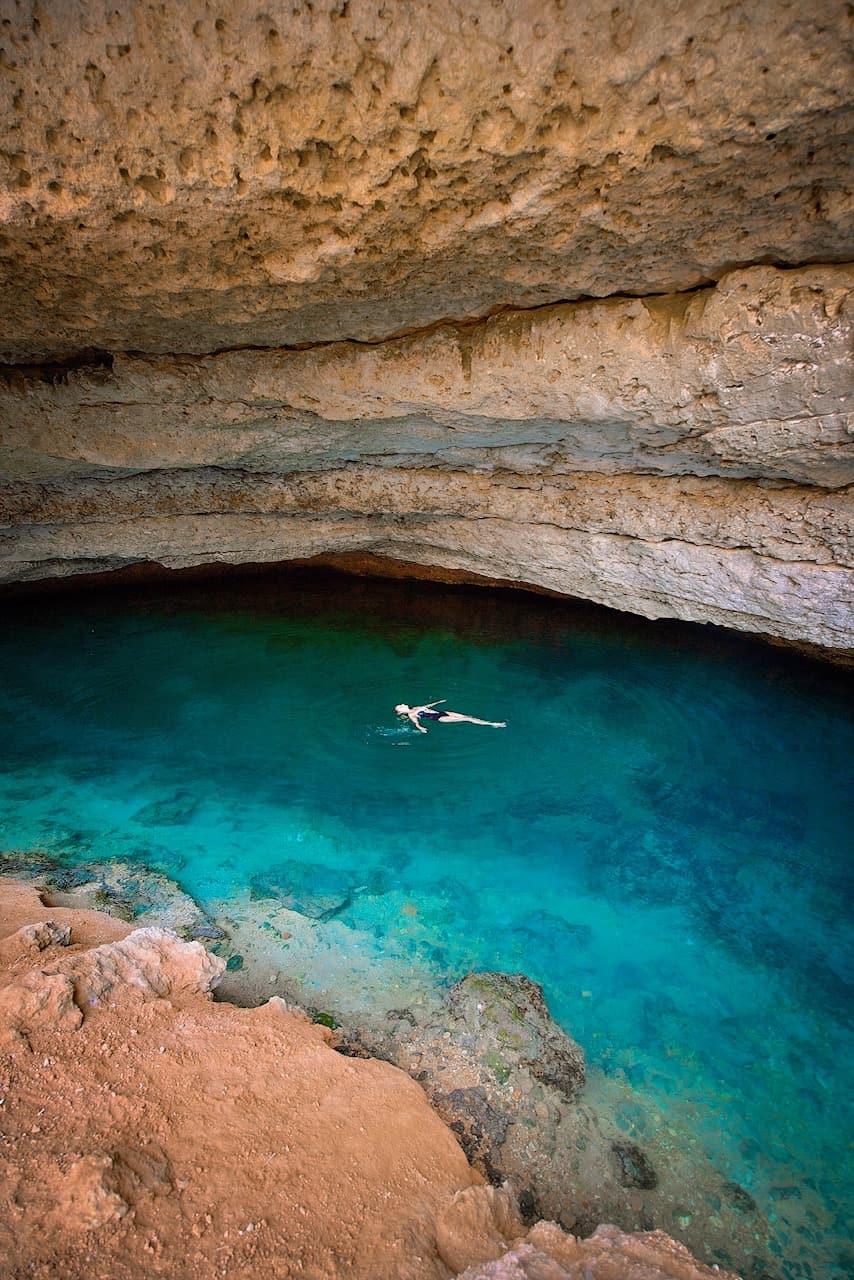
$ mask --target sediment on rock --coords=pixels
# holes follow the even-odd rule
[[[357,1062],[330,1051],[328,1032],[274,998],[252,1011],[210,1001],[209,990],[223,963],[161,929],[133,930],[91,910],[45,906],[33,886],[0,878],[0,1006],[14,1014],[0,1046],[5,1131],[13,1143],[11,1156],[0,1168],[0,1192],[14,1204],[14,1220],[0,1221],[0,1247],[7,1264],[22,1271],[36,1262],[80,1275],[97,1265],[126,1280],[140,1280],[156,1269],[198,1280],[221,1274],[223,1266],[266,1280],[282,1275],[282,1265],[322,1276],[341,1269],[355,1280],[382,1275],[392,1280],[441,1280],[472,1267],[475,1275],[580,1276],[607,1264],[607,1275],[628,1276],[639,1261],[651,1278],[733,1276],[699,1263],[661,1232],[634,1237],[608,1227],[584,1242],[542,1222],[527,1233],[512,1188],[483,1186],[447,1128],[431,1113],[424,1095],[403,1073],[373,1059]],[[536,991],[515,980],[509,1004],[541,1016]],[[495,981],[492,995],[510,996],[508,984]]]
[[[651,1117],[641,1139],[630,1141],[615,1119],[627,1098],[595,1072],[594,1088],[586,1087],[582,1048],[552,1020],[540,986],[520,974],[472,973],[440,997],[415,984],[412,1007],[391,1008],[384,1018],[363,996],[358,1012],[342,1012],[331,991],[323,1010],[290,973],[287,951],[270,952],[271,934],[261,925],[254,932],[231,911],[227,920],[204,916],[178,887],[161,874],[118,861],[77,869],[59,866],[45,854],[5,854],[0,867],[7,874],[35,878],[44,910],[61,922],[89,918],[93,904],[112,913],[117,944],[136,923],[147,934],[171,925],[214,948],[216,997],[255,1008],[272,996],[331,1030],[331,1044],[345,1056],[390,1062],[414,1078],[477,1171],[496,1188],[511,1183],[523,1221],[528,1225],[546,1216],[577,1236],[589,1236],[600,1222],[616,1223],[625,1231],[663,1227],[708,1257],[749,1256],[763,1217],[744,1189],[726,1181],[712,1163],[700,1163],[687,1133],[680,1142],[655,1136],[665,1123]],[[49,997],[27,1005],[41,1018],[65,1009],[75,1026],[94,1008],[73,976],[74,964],[66,964],[49,992],[41,975],[33,979],[39,992]],[[0,960],[41,957],[18,934],[0,944]],[[685,1202],[718,1205],[714,1215],[686,1212]],[[287,948],[302,916],[288,909]],[[272,883],[288,878],[288,863],[271,870]],[[97,947],[87,953],[87,965],[100,972]],[[326,902],[302,904],[325,913]],[[319,916],[305,918],[312,934]]]

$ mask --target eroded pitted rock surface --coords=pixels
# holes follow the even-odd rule
[[[540,986],[523,975],[486,972],[469,974],[449,990],[438,1008],[390,1010],[384,1027],[339,1030],[336,1042],[345,1053],[375,1052],[408,1070],[424,1087],[434,1105],[456,1132],[468,1155],[496,1185],[510,1175],[520,1187],[528,1176],[522,1166],[507,1168],[503,1163],[503,1149],[512,1125],[533,1123],[544,1096],[559,1106],[575,1103],[585,1079],[584,1051],[552,1020]]]
[[[87,349],[198,353],[249,344],[267,347],[350,338],[373,340],[445,319],[587,296],[664,293],[698,286],[738,263],[832,261],[851,256],[849,14],[836,0],[816,0],[807,10],[790,0],[675,0],[664,7],[586,0],[581,4],[433,0],[410,8],[369,1],[167,0],[153,8],[137,0],[113,6],[21,0],[3,9],[0,95],[0,178],[3,182],[0,317],[2,359],[15,362],[71,355]]]
[[[534,1227],[526,1240],[496,1259],[474,1265],[465,1271],[457,1280],[731,1280],[733,1273],[701,1265],[680,1245],[659,1231],[630,1236],[611,1225],[601,1225],[589,1239],[579,1240],[568,1237],[552,1224],[543,1222]]]
[[[490,1066],[497,1079],[504,1084],[515,1065],[526,1066],[534,1079],[554,1089],[568,1101],[573,1101],[584,1082],[584,1058],[582,1049],[551,1020],[541,986],[521,974],[473,973],[461,980],[448,992],[447,1008],[457,1041],[471,1046],[482,1061]]]

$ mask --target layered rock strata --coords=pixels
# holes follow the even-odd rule
[[[662,298],[578,303],[505,314],[470,326],[449,325],[380,344],[339,343],[300,351],[233,351],[205,357],[120,356],[75,367],[8,371],[0,388],[3,421],[0,572],[6,581],[115,568],[146,561],[174,567],[210,562],[276,561],[357,552],[536,586],[642,614],[710,622],[843,651],[854,644],[854,594],[850,525],[851,268],[840,266],[786,271],[765,267],[730,273],[716,287]]]

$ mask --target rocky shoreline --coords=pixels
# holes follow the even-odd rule
[[[287,912],[288,929],[271,952],[269,921],[252,922],[251,914],[209,915],[163,874],[123,862],[64,868],[46,854],[6,854],[0,861],[0,872],[39,883],[43,901],[53,908],[103,910],[130,925],[173,929],[184,940],[204,942],[222,968],[217,996],[243,1006],[258,1006],[273,995],[302,1010],[327,1029],[329,1042],[343,1057],[384,1060],[402,1069],[420,1085],[438,1115],[449,1125],[474,1168],[494,1187],[512,1185],[523,1221],[529,1226],[549,1218],[576,1237],[587,1237],[604,1221],[627,1231],[665,1229],[710,1263],[742,1267],[745,1275],[765,1278],[774,1274],[763,1243],[766,1236],[763,1215],[747,1191],[715,1168],[686,1128],[646,1106],[618,1080],[594,1071],[586,1085],[584,1051],[552,1020],[540,988],[523,975],[472,973],[442,992],[412,992],[415,998],[394,1007],[354,1010],[325,990],[323,1003],[294,976],[299,967],[283,958],[281,942],[294,958],[302,950],[298,927],[315,923],[298,912]]]

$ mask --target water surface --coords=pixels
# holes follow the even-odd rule
[[[753,1197],[771,1223],[754,1259],[734,1258],[735,1265],[785,1277],[847,1275],[851,1030],[851,758],[850,680],[841,672],[766,646],[694,628],[648,624],[551,600],[503,593],[297,575],[275,578],[6,601],[0,638],[0,848],[45,848],[69,861],[134,858],[164,871],[204,905],[265,897],[294,878],[342,957],[341,1006],[352,1013],[382,996],[357,976],[385,959],[401,980],[447,984],[474,967],[525,973],[542,983],[554,1015],[583,1046],[590,1065],[655,1101],[657,1115],[689,1116],[706,1158]],[[458,711],[508,722],[505,730],[438,724],[423,736],[395,718],[393,704],[439,699]]]

